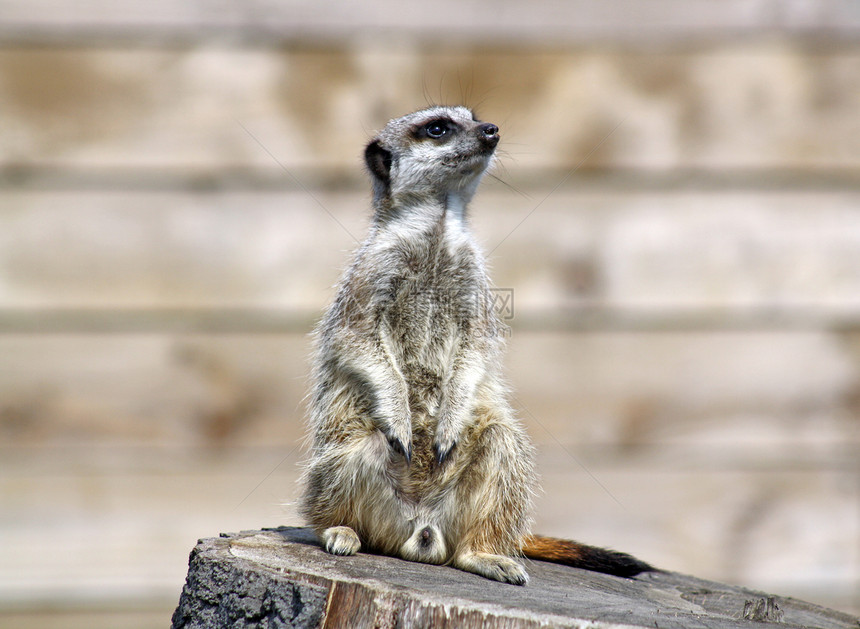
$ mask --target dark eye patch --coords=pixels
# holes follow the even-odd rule
[[[420,139],[428,138],[436,140],[442,139],[457,130],[457,125],[450,120],[445,118],[441,118],[421,124],[413,130],[414,135]]]

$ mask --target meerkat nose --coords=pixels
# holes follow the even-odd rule
[[[480,128],[486,136],[493,136],[498,135],[499,129],[496,125],[489,123],[485,123],[480,126]]]

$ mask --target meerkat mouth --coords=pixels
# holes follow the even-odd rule
[[[476,151],[475,153],[463,155],[458,155],[441,160],[442,165],[449,168],[486,168],[488,165],[493,152],[491,151]]]

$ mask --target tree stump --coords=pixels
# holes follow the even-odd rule
[[[221,627],[314,628],[432,627],[529,629],[541,627],[611,628],[615,627],[749,629],[752,623],[777,623],[784,628],[860,629],[859,618],[800,601],[669,572],[654,572],[627,579],[536,561],[526,561],[531,580],[525,587],[499,583],[448,567],[420,564],[389,557],[361,553],[352,557],[337,557],[324,552],[310,529],[286,527],[224,535],[199,541],[192,552],[187,580],[172,622],[173,629]]]

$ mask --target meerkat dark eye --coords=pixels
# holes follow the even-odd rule
[[[437,139],[443,137],[449,130],[448,126],[442,122],[432,122],[426,126],[425,130],[427,135],[432,138]]]

